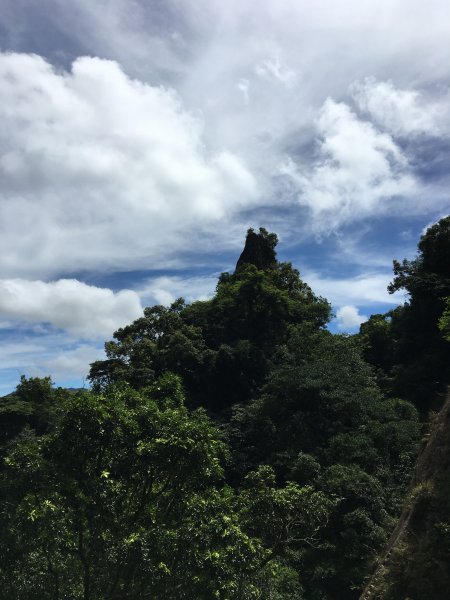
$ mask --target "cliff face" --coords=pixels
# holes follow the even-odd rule
[[[448,600],[450,596],[450,389],[442,408],[432,421],[429,433],[426,437],[426,444],[419,455],[409,491],[397,525],[390,538],[385,555],[380,560],[376,570],[359,600]]]

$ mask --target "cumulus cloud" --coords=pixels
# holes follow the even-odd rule
[[[319,273],[312,271],[304,271],[303,278],[312,288],[316,293],[326,298],[335,306],[385,304],[396,305],[402,302],[403,297],[401,293],[389,294],[386,289],[392,278],[392,273],[382,273],[364,274],[349,278],[337,278],[323,277]]]
[[[22,374],[28,377],[40,377],[51,376],[57,385],[80,387],[84,385],[89,369],[89,364],[97,360],[105,358],[103,344],[96,342],[79,342],[74,337],[61,332],[49,331],[38,334],[22,331],[18,332],[10,331],[2,332],[2,343],[0,347],[0,395],[6,394],[14,389],[18,383]]]
[[[241,208],[251,206],[256,193],[255,179],[238,156],[225,150],[212,154],[208,153],[202,141],[202,122],[184,109],[174,90],[129,79],[115,62],[88,57],[75,60],[71,72],[57,72],[43,59],[34,55],[0,54],[0,172],[3,182],[0,198],[1,248],[3,259],[3,275],[45,275],[94,268],[125,268],[149,265],[149,261],[171,257],[201,226],[213,228],[221,221],[229,219]]]
[[[388,133],[377,130],[403,110],[415,127],[434,101],[412,90],[423,64],[434,60],[436,77],[448,75],[448,65],[418,27],[422,6],[416,5],[413,19],[387,45],[378,43],[386,29],[371,18],[380,10],[373,5],[362,12],[344,4],[339,21],[328,0],[313,9],[302,2],[284,4],[267,1],[249,20],[249,7],[213,2],[176,6],[168,2],[156,27],[150,20],[152,11],[137,1],[130,12],[123,0],[114,0],[96,35],[92,27],[104,17],[104,8],[79,0],[70,7],[70,19],[62,18],[62,4],[56,0],[46,0],[53,18],[47,22],[81,44],[80,49],[121,59],[130,78],[116,62],[87,57],[75,60],[72,67],[54,69],[46,60],[35,55],[4,54],[0,56],[0,172],[3,182],[0,204],[1,232],[2,276],[46,278],[92,269],[153,268],[183,262],[181,251],[195,239],[206,250],[206,234],[222,242],[227,225],[244,220],[249,210],[265,206],[275,211],[286,204],[284,184],[279,177],[279,166],[286,155],[283,171],[297,189],[301,205],[310,208],[307,229],[318,231],[389,211],[398,214],[408,206],[426,206],[417,200],[417,183],[407,159]],[[390,59],[410,50],[413,38],[418,60],[397,61],[409,88],[379,82],[396,75],[388,66]],[[349,86],[355,78],[363,82],[351,90],[367,120],[361,120],[350,107]],[[385,6],[388,22],[394,23],[406,5],[399,1]],[[346,43],[350,26],[364,54],[364,61]],[[433,12],[436,39],[443,35],[437,12]],[[220,24],[222,35],[216,36],[214,24]],[[368,69],[378,79],[365,80]],[[251,29],[243,36],[242,22]],[[304,222],[304,213],[299,209],[299,222]],[[270,23],[271,36],[264,36]],[[332,71],[322,70],[332,62]]]
[[[337,321],[337,325],[338,329],[343,330],[351,330],[357,328],[362,323],[369,318],[365,315],[360,314],[357,307],[350,305],[340,307],[337,311],[336,315]]]
[[[72,349],[57,349],[54,353],[38,363],[32,370],[36,376],[42,376],[48,374],[55,380],[61,380],[59,381],[78,379],[80,383],[78,385],[84,384],[86,378],[89,370],[89,365],[95,361],[105,358],[104,350],[94,345],[85,344],[81,344]]]
[[[353,96],[361,110],[369,114],[374,121],[395,135],[401,135],[405,136],[418,134],[435,135],[445,135],[450,133],[448,122],[450,116],[449,103],[450,94],[448,92],[437,99],[426,100],[419,91],[414,89],[400,89],[395,87],[392,81],[378,81],[374,78],[370,77],[351,86]]]
[[[178,298],[183,297],[188,303],[197,300],[205,300],[209,298],[213,295],[217,282],[217,275],[209,276],[186,277],[174,276],[162,276],[153,278],[148,280],[143,287],[137,290],[139,295],[146,303],[150,304],[154,303],[158,304],[169,305]]]
[[[348,223],[375,214],[380,214],[392,205],[392,199],[414,192],[415,188],[414,178],[409,170],[406,157],[388,134],[379,132],[370,122],[360,120],[347,104],[336,102],[329,98],[322,107],[317,123],[319,137],[319,157],[311,172],[304,172],[290,158],[280,170],[297,185],[299,190],[299,202],[307,206],[314,216],[314,227],[319,231],[326,231],[337,227],[343,223]]]
[[[102,339],[111,335],[118,328],[142,315],[142,306],[138,295],[132,290],[123,290],[116,293],[109,289],[91,286],[76,280],[63,279],[48,283],[41,281],[29,281],[21,279],[2,279],[0,283],[0,318],[15,320],[30,323],[45,323],[79,337],[89,339]]]
[[[88,0],[43,0],[39,3],[2,0],[2,47],[26,54],[0,54],[0,250],[2,254],[0,279],[23,278],[27,294],[35,282],[122,270],[148,270],[192,266],[192,254],[196,252],[196,265],[221,270],[220,257],[211,265],[211,252],[239,251],[246,227],[264,225],[300,243],[312,233],[321,235],[379,215],[400,216],[420,213],[429,219],[448,208],[447,163],[448,141],[448,80],[450,73],[450,46],[448,42],[448,3],[444,0],[368,0],[363,3],[329,0],[262,0],[257,6],[237,0],[194,0],[158,2],[110,0],[108,6]],[[0,317],[4,328],[20,321],[41,330],[39,347],[26,354],[10,354],[14,364],[61,364],[63,352],[75,352],[79,344],[73,336],[85,336],[95,330],[107,338],[122,320],[133,320],[138,303],[169,302],[181,295],[191,300],[208,296],[216,281],[170,276],[150,280],[118,309],[119,301],[111,299],[111,324],[105,323],[94,306],[86,328],[63,316],[62,299],[49,301],[50,306],[57,304],[59,317],[50,318],[50,311],[26,308],[20,299],[16,314],[10,306]],[[308,283],[338,306],[364,306],[369,302],[396,303],[384,290],[392,275],[368,273],[349,280],[312,275]],[[365,269],[377,269],[391,253],[389,245],[367,263],[360,241],[353,250],[340,254],[341,262],[365,261]],[[57,342],[45,334],[47,322],[71,332],[69,340]],[[80,373],[81,349],[70,364]],[[436,136],[426,147],[418,137],[430,134]],[[93,299],[93,291],[78,289],[77,293]],[[43,294],[33,287],[37,300]]]

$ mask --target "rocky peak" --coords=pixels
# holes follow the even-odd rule
[[[275,248],[278,241],[276,234],[267,232],[265,228],[260,228],[257,234],[251,227],[247,232],[245,246],[236,264],[236,271],[240,269],[243,265],[249,264],[253,264],[260,270],[266,270],[275,268],[277,262]]]

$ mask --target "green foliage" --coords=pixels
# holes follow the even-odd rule
[[[131,589],[136,597],[139,590],[152,589],[153,585],[165,587],[170,572],[171,587],[178,585],[186,567],[185,558],[174,556],[173,548],[186,548],[185,530],[192,515],[192,504],[217,502],[210,488],[222,475],[221,463],[225,449],[202,411],[189,415],[180,402],[180,386],[167,378],[158,383],[158,400],[151,399],[151,392],[140,395],[126,387],[111,388],[106,396],[98,398],[90,394],[82,394],[73,399],[55,434],[36,445],[20,445],[7,460],[16,481],[15,489],[19,501],[9,520],[10,526],[30,538],[19,565],[10,567],[13,581],[8,583],[25,597],[33,590],[42,589],[41,597],[51,597],[57,592],[83,597],[112,597]],[[31,564],[45,574],[40,581],[33,572],[24,572],[22,564]],[[49,559],[51,566],[43,567]],[[174,590],[164,597],[172,597]],[[165,387],[167,400],[162,391]]]
[[[2,442],[5,459],[0,477],[5,499],[1,505],[0,585],[10,600],[81,598],[88,600],[147,598],[175,600],[356,600],[398,516],[408,486],[420,432],[419,412],[406,398],[424,398],[446,378],[447,345],[437,326],[446,332],[450,303],[443,314],[443,296],[450,297],[449,239],[450,217],[428,230],[419,243],[419,255],[414,261],[395,262],[392,290],[407,289],[410,301],[385,315],[375,315],[362,325],[360,336],[334,335],[324,329],[330,315],[330,303],[314,294],[290,263],[276,262],[276,235],[250,230],[235,272],[221,274],[213,299],[187,305],[181,298],[169,307],[146,307],[143,317],[116,332],[105,346],[107,359],[92,364],[90,376],[94,391],[73,395],[52,389],[50,380],[22,380],[15,395],[1,400],[0,417],[6,425]],[[423,499],[424,515],[430,506],[441,507],[423,549],[443,564],[448,555],[448,511],[438,485],[437,494]],[[409,597],[424,597],[418,574],[416,586]],[[422,573],[414,557],[408,572]]]
[[[98,392],[114,382],[125,380],[137,390],[146,387],[167,370],[182,376],[189,404],[205,406],[211,413],[218,414],[228,410],[235,403],[249,401],[263,383],[271,367],[271,360],[279,345],[286,341],[291,326],[306,323],[317,329],[322,328],[331,316],[329,302],[315,296],[309,287],[300,279],[299,274],[289,263],[271,263],[271,269],[258,268],[255,264],[244,261],[235,274],[225,273],[219,278],[216,295],[209,301],[195,302],[187,307],[181,299],[168,308],[157,306],[145,309],[143,317],[116,332],[113,341],[105,343],[107,361],[98,361],[91,366],[90,379]],[[263,230],[260,234],[264,248],[268,243],[273,257],[277,237]]]
[[[302,487],[293,482],[288,482],[286,486],[281,488],[276,487],[274,470],[269,466],[264,465],[246,475],[244,483],[244,489],[241,495],[241,500],[246,518],[254,534],[260,536],[268,553],[267,560],[276,555],[282,555],[288,547],[295,543],[313,544],[319,531],[326,523],[333,504],[331,497],[315,490],[311,486]],[[271,519],[266,519],[269,514]]]
[[[354,339],[343,336],[334,336],[328,332],[314,329],[308,326],[302,326],[293,329],[286,345],[280,348],[274,359],[275,364],[259,398],[247,408],[236,409],[231,425],[231,435],[236,437],[237,450],[241,445],[247,454],[247,448],[256,448],[264,454],[255,455],[255,464],[270,456],[271,465],[276,461],[273,453],[287,452],[290,457],[297,458],[299,452],[317,454],[318,450],[326,447],[329,439],[335,434],[353,430],[366,418],[370,404],[380,398],[380,393],[374,383],[370,369],[361,358],[359,347]],[[240,458],[237,465],[244,464]]]
[[[377,314],[373,315],[365,322],[361,324],[360,330],[360,334],[364,350],[364,358],[371,364],[378,368],[386,371],[392,366],[394,346],[393,345],[391,326],[392,317],[388,314]]]
[[[204,327],[205,337],[212,346],[222,343],[229,343],[239,339],[246,339],[268,352],[285,339],[289,324],[312,322],[318,327],[323,326],[329,318],[330,308],[326,301],[315,296],[307,285],[300,280],[298,272],[288,263],[278,263],[277,268],[266,271],[260,271],[253,265],[246,265],[234,274],[223,274],[219,280],[216,296],[211,300],[208,308],[210,316]],[[187,311],[187,317],[195,320],[196,302]]]
[[[438,322],[438,326],[443,336],[446,341],[450,341],[450,296],[445,299],[445,308]]]
[[[388,289],[390,293],[403,289],[409,294],[409,300],[402,306],[388,313],[385,326],[379,316],[373,317],[370,322],[362,327],[361,331],[366,341],[366,357],[388,374],[390,381],[386,387],[390,393],[411,399],[422,411],[429,410],[429,399],[442,389],[450,374],[449,369],[450,349],[443,339],[438,326],[439,321],[445,308],[445,298],[450,296],[450,217],[445,217],[429,228],[419,241],[417,257],[412,260],[394,261],[394,278]]]
[[[0,399],[0,455],[9,448],[20,435],[29,436],[35,434],[40,435],[50,431],[55,425],[64,408],[65,402],[70,393],[60,388],[54,389],[50,377],[40,378],[27,378],[22,375],[15,392]]]
[[[203,367],[206,359],[206,349],[199,329],[184,323],[181,314],[185,303],[180,299],[168,308],[157,306],[144,309],[144,316],[130,325],[120,329],[114,335],[115,341],[106,342],[105,349],[108,360],[94,362],[91,368],[90,378],[97,390],[105,389],[109,385],[118,381],[125,380],[136,389],[142,389],[150,384],[165,371],[169,370],[187,378],[195,376],[195,372]]]
[[[260,483],[240,495],[220,483],[228,450],[202,409],[191,412],[184,406],[180,381],[173,375],[168,374],[140,393],[123,384],[112,387],[102,396],[82,392],[70,399],[64,414],[52,435],[21,440],[8,456],[2,485],[9,490],[1,512],[3,536],[0,579],[4,595],[12,600],[35,598],[138,598],[147,597],[176,600],[197,598],[240,599],[261,598],[260,581],[270,582],[269,562],[279,553],[277,545],[287,546],[286,531],[301,532],[302,536],[313,536],[326,520],[330,503],[326,496],[292,484],[281,490]],[[255,527],[255,510],[261,527]],[[278,518],[271,519],[275,509]]]
[[[330,521],[323,531],[321,543],[291,560],[303,574],[304,598],[314,598],[317,593],[323,598],[354,599],[358,588],[385,540],[394,515],[398,513],[415,455],[419,428],[417,410],[408,402],[397,399],[386,400],[376,385],[371,368],[363,361],[359,340],[346,336],[337,336],[306,325],[291,328],[289,339],[274,357],[274,365],[260,396],[247,406],[236,407],[228,431],[233,453],[234,478],[240,480],[248,470],[264,462],[273,466],[278,481],[293,480],[302,485],[308,485],[340,500],[332,510]]]

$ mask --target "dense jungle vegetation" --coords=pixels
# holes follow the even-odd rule
[[[449,377],[450,327],[450,220],[448,216],[429,228],[420,240],[416,258],[394,263],[394,277],[389,291],[404,289],[409,301],[384,315],[373,315],[355,336],[333,334],[325,328],[331,317],[330,304],[308,288],[293,265],[276,261],[277,236],[262,229],[248,232],[245,248],[233,273],[222,273],[212,300],[147,307],[142,318],[117,331],[105,347],[107,358],[90,366],[91,389],[77,392],[54,388],[50,379],[22,378],[15,393],[0,400],[0,492],[0,590],[4,600],[134,600],[357,600],[400,514],[430,411],[437,410]],[[450,590],[450,510],[447,497],[450,467],[444,464],[438,492],[428,491],[416,521],[421,541],[397,556],[389,598],[423,600],[427,588],[429,600],[444,600],[443,590]],[[433,585],[418,564],[439,570],[439,585]],[[416,575],[405,582],[402,559]]]

